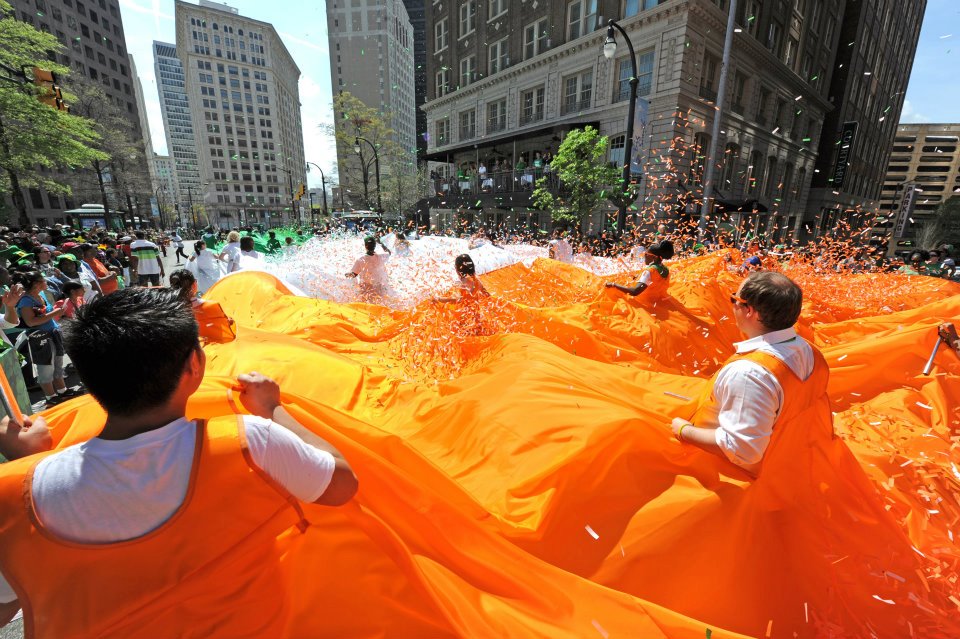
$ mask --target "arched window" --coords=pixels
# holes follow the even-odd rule
[[[741,149],[739,145],[731,143],[726,145],[723,158],[723,171],[718,189],[729,197],[739,191],[740,181],[740,175],[738,175],[739,162]]]
[[[753,151],[750,155],[750,159],[747,170],[747,193],[754,197],[758,196],[762,191],[763,187],[764,163],[763,154],[759,151]]]
[[[778,177],[778,159],[774,156],[768,156],[767,161],[765,175],[765,188],[763,192],[765,195],[772,198],[777,196],[779,182]]]

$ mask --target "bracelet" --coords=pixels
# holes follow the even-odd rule
[[[687,427],[693,425],[690,423],[686,423],[680,428],[677,434],[677,439],[682,442],[686,442],[685,441],[682,436],[683,429]]]

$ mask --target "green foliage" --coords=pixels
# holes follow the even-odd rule
[[[550,164],[552,172],[556,174],[562,186],[559,193],[550,192],[546,176],[540,179],[532,197],[533,203],[543,210],[550,212],[555,222],[566,225],[578,225],[603,201],[612,195],[608,190],[618,183],[619,177],[617,169],[608,165],[606,159],[608,139],[591,126],[581,130],[573,130],[568,133]]]
[[[0,192],[11,191],[11,180],[17,180],[20,187],[43,187],[54,193],[69,193],[69,186],[56,181],[55,176],[38,169],[74,168],[86,165],[96,158],[105,159],[105,155],[90,147],[98,141],[98,136],[87,119],[56,110],[38,101],[38,89],[32,85],[1,80],[0,88]],[[61,47],[54,36],[42,32],[25,23],[14,20],[10,5],[4,0],[0,0],[0,63],[12,69],[40,67],[66,77],[69,69],[48,60],[49,53],[60,51]],[[8,76],[8,72],[0,70],[0,74]]]
[[[925,221],[918,234],[917,243],[920,248],[931,249],[944,245],[960,246],[960,196],[952,196],[938,206],[931,218]]]

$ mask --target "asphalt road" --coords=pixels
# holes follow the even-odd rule
[[[23,625],[22,620],[17,620],[0,629],[0,639],[23,639]],[[174,256],[176,249],[171,245],[167,250],[167,256],[164,258],[161,254],[164,264],[164,269],[167,276],[178,268],[182,268],[183,264],[177,266],[177,261]],[[187,255],[191,255],[193,251],[193,244],[194,240],[184,240],[184,251]],[[42,397],[42,391],[30,392],[31,401],[36,402]],[[79,379],[74,375],[70,375],[67,381],[68,385],[79,384]],[[165,285],[169,282],[166,276],[162,283]]]

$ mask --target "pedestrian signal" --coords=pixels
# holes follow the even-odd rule
[[[34,84],[39,88],[38,98],[42,103],[61,111],[69,112],[70,108],[64,101],[62,91],[58,81],[56,74],[50,71],[34,67],[33,70]]]

